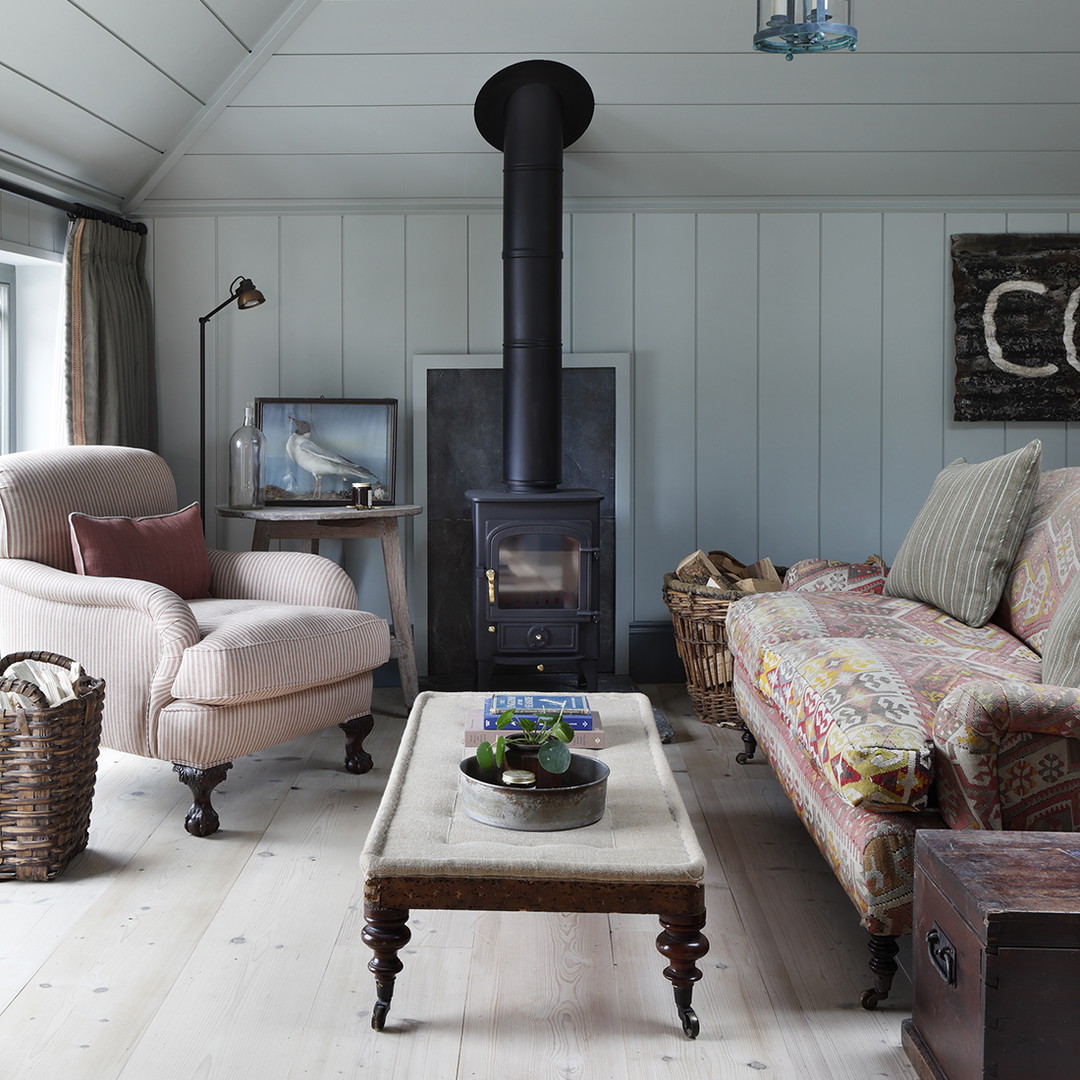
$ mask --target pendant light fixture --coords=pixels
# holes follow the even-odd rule
[[[754,49],[762,51],[786,54],[786,59],[791,60],[796,53],[822,52],[845,48],[855,51],[858,34],[851,22],[851,9],[853,0],[758,0],[758,29],[754,37]]]

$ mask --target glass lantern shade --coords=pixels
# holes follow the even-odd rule
[[[758,0],[758,28],[754,38],[754,48],[761,51],[783,53],[790,61],[795,53],[820,52],[846,48],[852,50],[856,49],[857,31],[851,24],[852,0]]]

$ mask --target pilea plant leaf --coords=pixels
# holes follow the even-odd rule
[[[552,739],[545,742],[540,748],[538,755],[540,765],[550,773],[562,773],[568,770],[571,763],[571,755],[568,746],[563,742],[556,739]]]

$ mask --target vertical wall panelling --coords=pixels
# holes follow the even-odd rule
[[[890,562],[926,497],[934,477],[942,467],[944,364],[943,336],[945,317],[942,298],[945,294],[943,244],[947,245],[941,214],[897,213],[885,217],[882,310],[882,524],[882,556]]]
[[[159,218],[152,223],[154,264],[153,273],[160,447],[176,478],[180,506],[186,505],[198,498],[199,356],[199,318],[214,308],[221,298],[217,291],[216,221],[209,217]],[[215,339],[212,329],[219,315],[207,327],[208,373],[214,371]]]
[[[405,245],[406,314],[405,325],[406,386],[414,387],[413,357],[419,354],[466,354],[469,347],[468,215],[462,214],[409,215],[406,220]],[[415,636],[418,665],[426,665],[427,646],[426,592],[421,587],[410,596],[417,631]],[[413,554],[410,580],[416,582],[416,570],[427,558],[427,522],[422,514],[412,520]],[[426,385],[415,385],[408,402],[408,411],[415,426],[424,422]],[[416,490],[416,481],[427,461],[411,459],[412,449],[410,444],[406,449],[409,456],[410,490]]]
[[[663,574],[693,547],[724,548],[746,559],[768,554],[782,564],[812,553],[858,560],[874,550],[891,560],[943,463],[961,455],[975,461],[1042,437],[1048,466],[1080,463],[1080,424],[958,424],[952,421],[952,295],[949,235],[956,232],[1057,231],[1080,227],[1078,215],[914,212],[627,213],[573,211],[564,222],[564,347],[578,356],[621,350],[632,355],[634,487],[619,528],[635,542],[619,566],[621,621],[666,621],[660,588]],[[182,501],[196,496],[198,317],[215,306],[236,274],[249,274],[267,294],[267,306],[251,313],[223,312],[209,325],[210,372],[221,401],[212,428],[219,442],[234,428],[244,401],[255,395],[395,397],[399,400],[398,498],[416,500],[415,424],[424,420],[413,356],[495,354],[501,350],[501,216],[495,212],[163,217],[151,223],[163,451],[176,472]],[[326,553],[345,562],[367,608],[387,612],[378,551],[358,541]],[[422,516],[405,529],[411,586],[428,541]],[[249,536],[242,525],[219,533],[229,547],[247,547]],[[225,498],[224,452],[220,452],[210,498]],[[423,582],[416,581],[413,622],[424,628]]]
[[[818,532],[820,349],[820,216],[795,213],[761,215],[759,279],[759,488],[760,554],[785,565],[817,552]]]
[[[696,384],[694,404],[696,412],[697,510],[696,545],[704,550],[723,549],[748,562],[758,558],[757,404],[758,356],[758,218],[756,214],[705,214],[697,218],[696,310]]]
[[[341,397],[343,391],[342,350],[342,219],[338,216],[314,216],[298,215],[281,218],[281,279],[280,283],[281,339],[281,395]]]
[[[564,351],[578,353],[630,349],[633,340],[634,310],[634,219],[632,214],[581,214],[573,214],[572,247],[567,249],[564,263],[569,269],[572,320],[570,333],[564,343]]]
[[[211,446],[207,448],[216,485],[208,487],[208,502],[211,506],[228,501],[228,436],[242,423],[245,403],[259,397],[278,397],[280,380],[279,355],[280,324],[279,220],[276,216],[234,216],[219,218],[217,232],[218,302],[229,294],[230,283],[239,275],[251,278],[267,299],[261,306],[241,312],[233,303],[222,311],[208,324],[208,333],[214,335],[216,378],[210,388]],[[207,539],[226,549],[249,547],[253,528],[249,522],[207,516]]]
[[[1005,422],[1005,451],[1009,452],[1025,445],[1033,438],[1039,438],[1042,442],[1042,468],[1046,470],[1063,467],[1071,463],[1068,459],[1068,434],[1070,425],[1063,421],[1045,422]],[[1065,213],[1009,213],[1006,217],[1006,233],[1069,233],[1069,215]],[[1062,363],[1065,363],[1063,344],[1061,348]]]
[[[958,422],[953,420],[955,361],[951,243],[951,235],[966,233],[1005,233],[1007,223],[1005,214],[985,213],[952,213],[944,215],[943,340],[944,361],[942,374],[944,439],[943,444],[943,464],[961,457],[973,462],[982,461],[1001,454],[1005,448],[1005,423],[1000,421]]]
[[[503,340],[502,299],[502,224],[502,214],[480,213],[468,216],[468,339],[467,348],[470,353],[501,353]]]
[[[400,215],[348,215],[343,222],[344,397],[398,399],[397,482],[398,502],[412,501],[405,468],[409,414],[405,381],[405,218]],[[389,609],[382,560],[377,541],[365,539],[344,544],[344,566],[357,584],[361,607],[388,617]]]
[[[858,561],[881,549],[881,305],[882,219],[880,214],[826,214],[822,216],[821,285],[821,456],[819,552],[824,557]]]
[[[635,371],[635,513],[634,620],[654,620],[668,617],[662,597],[662,576],[695,547],[695,331],[695,217],[683,214],[642,214],[635,217],[634,367]]]

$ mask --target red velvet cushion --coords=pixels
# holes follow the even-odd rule
[[[171,514],[138,518],[114,517],[95,517],[73,512],[69,516],[73,553],[78,573],[90,576],[119,577],[150,581],[168,588],[185,600],[209,597],[210,567],[198,504],[193,504]]]

